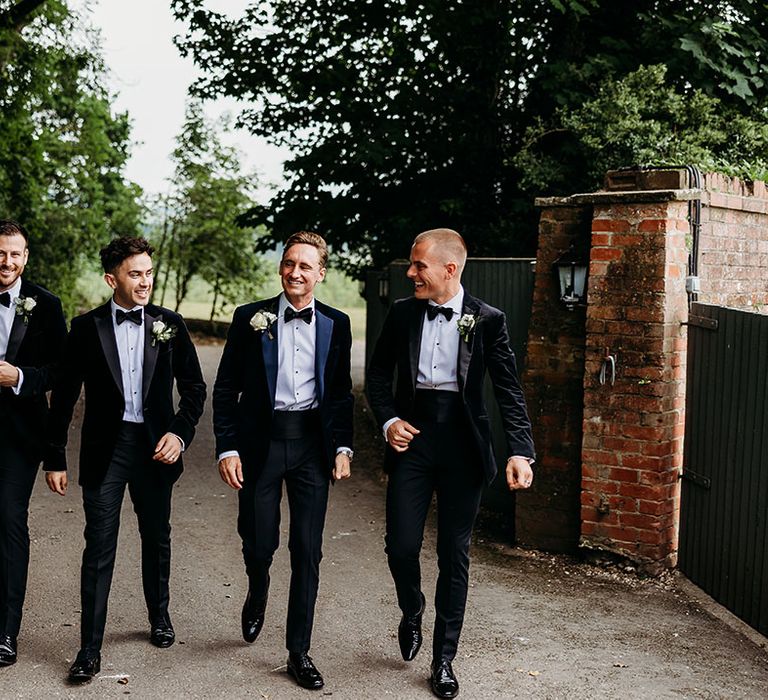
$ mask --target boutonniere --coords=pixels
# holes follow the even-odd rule
[[[151,334],[152,336],[152,346],[155,346],[157,342],[167,342],[176,336],[177,332],[176,326],[164,322],[160,320],[153,322]]]
[[[472,314],[464,314],[458,319],[457,323],[458,331],[462,339],[468,343],[477,321],[477,317]]]
[[[268,311],[257,311],[250,320],[250,324],[253,329],[258,332],[266,332],[270,340],[273,340],[272,327],[278,318],[276,314]]]
[[[37,303],[36,299],[32,297],[26,297],[18,296],[15,301],[16,306],[15,311],[16,315],[21,316],[25,324],[28,324],[30,318],[33,310],[36,307]]]

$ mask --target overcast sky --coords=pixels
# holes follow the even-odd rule
[[[148,192],[162,192],[167,188],[166,181],[173,171],[168,157],[183,122],[186,90],[198,73],[190,60],[182,59],[172,42],[172,37],[183,32],[183,24],[173,21],[168,0],[100,0],[93,3],[92,22],[102,30],[105,61],[111,72],[110,86],[117,95],[115,106],[118,111],[128,111],[133,123],[132,137],[135,142],[126,172],[127,177],[140,185]],[[281,162],[287,154],[241,131],[234,140],[244,153],[245,168],[259,171],[261,186],[259,198],[264,203],[271,191],[264,185],[281,182]],[[247,5],[247,0],[207,0],[207,7],[235,15]],[[206,108],[210,117],[225,111],[238,112],[237,103],[229,100],[212,103]]]

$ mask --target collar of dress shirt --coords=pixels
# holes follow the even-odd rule
[[[111,314],[113,321],[115,321],[116,315],[116,311],[119,309],[123,311],[127,311],[142,310],[142,321],[144,317],[144,307],[140,305],[136,305],[130,309],[123,308],[115,302],[113,297],[110,302],[111,306]]]
[[[11,287],[6,291],[9,293],[11,305],[9,308],[12,308],[14,301],[20,296],[20,292],[22,283],[21,277],[19,277]]]
[[[295,311],[300,311],[300,309],[296,309],[287,299],[284,293],[281,293],[279,298],[278,309],[278,316],[280,319],[284,319],[284,315],[287,308],[289,307]],[[302,308],[312,308],[314,311],[315,305],[315,298],[313,297],[309,304]],[[312,320],[314,323],[314,312]]]
[[[462,285],[460,285],[458,293],[444,304],[438,304],[430,299],[428,303],[432,306],[439,306],[452,309],[458,319],[461,315],[463,306],[463,302],[465,293]]]

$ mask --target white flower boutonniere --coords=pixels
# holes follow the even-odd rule
[[[270,339],[271,341],[273,337],[271,330],[273,325],[277,320],[277,315],[268,311],[257,311],[251,319],[250,324],[255,331],[260,332],[265,331]]]
[[[16,305],[15,314],[21,316],[25,324],[28,324],[30,318],[33,310],[37,304],[36,299],[32,297],[24,297],[20,296],[16,298],[15,305]]]
[[[458,330],[461,337],[465,342],[469,342],[471,335],[474,330],[477,320],[476,316],[471,314],[464,314],[458,319],[457,324]]]
[[[168,324],[160,320],[153,322],[151,334],[152,334],[152,346],[156,345],[157,342],[167,342],[177,335],[177,329],[174,325]]]

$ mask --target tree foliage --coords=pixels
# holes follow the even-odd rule
[[[206,8],[206,0],[172,0],[174,11],[189,27],[177,45],[207,73],[194,87],[199,96],[231,95],[247,104],[239,120],[252,131],[294,151],[286,166],[287,184],[267,206],[252,209],[245,220],[270,226],[275,240],[299,228],[318,228],[345,256],[347,269],[358,270],[367,263],[381,265],[405,253],[415,231],[438,225],[454,226],[466,235],[472,255],[505,255],[531,251],[535,235],[532,195],[594,188],[605,168],[634,164],[624,158],[648,158],[650,162],[700,158],[699,164],[722,164],[745,173],[759,171],[764,151],[750,155],[748,147],[765,148],[762,136],[747,138],[740,150],[730,142],[765,122],[768,31],[763,0],[638,0],[628,3],[611,0],[545,0],[538,2],[447,0],[253,0],[240,17],[231,18]],[[605,144],[600,131],[609,126],[609,116],[618,121]],[[610,107],[601,123],[599,107]],[[662,95],[676,105],[660,104]]]
[[[139,209],[136,203],[138,188],[125,182],[122,172],[129,153],[129,122],[126,114],[114,114],[104,82],[105,70],[101,59],[98,38],[81,17],[73,13],[65,0],[24,0],[20,2],[0,1],[0,212],[22,222],[31,232],[30,275],[62,297],[69,312],[77,305],[76,282],[85,265],[92,264],[98,249],[113,235],[137,231]]]
[[[239,154],[236,149],[223,145],[220,132],[227,129],[227,123],[215,124],[206,119],[200,101],[191,101],[187,107],[185,121],[172,156],[175,167],[170,193],[160,200],[163,212],[152,238],[159,243],[156,272],[161,281],[161,304],[169,288],[173,289],[176,310],[188,295],[192,280],[199,277],[212,291],[211,320],[227,305],[251,296],[264,279],[263,265],[256,251],[257,232],[252,226],[240,227],[236,220],[252,203],[253,179],[241,173]]]

